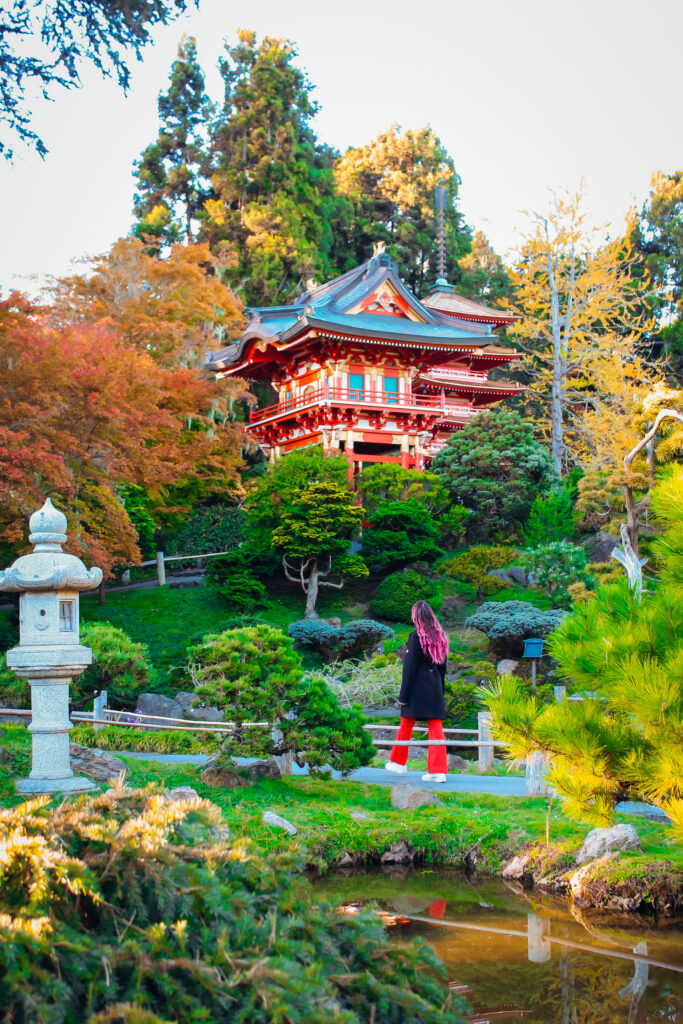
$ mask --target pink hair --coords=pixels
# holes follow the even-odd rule
[[[423,650],[437,666],[445,662],[448,654],[449,646],[448,638],[437,619],[433,611],[427,602],[420,600],[412,608],[411,617],[416,629],[419,641]]]

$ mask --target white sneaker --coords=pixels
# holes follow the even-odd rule
[[[390,760],[385,763],[385,769],[390,772],[398,774],[405,774],[407,771],[407,767],[394,762]]]
[[[440,773],[427,773],[422,776],[422,781],[428,782],[439,783],[445,783],[447,778],[446,774]]]

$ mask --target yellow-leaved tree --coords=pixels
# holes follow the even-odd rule
[[[656,388],[662,377],[647,362],[637,344],[651,324],[645,301],[645,276],[629,241],[630,230],[616,239],[605,238],[598,229],[589,226],[582,186],[575,192],[554,193],[548,213],[530,215],[531,226],[509,271],[515,296],[513,307],[519,318],[510,332],[526,354],[521,367],[529,376],[528,399],[540,432],[548,438],[558,474],[566,473],[570,463],[612,466],[632,447],[635,425],[633,417],[643,396]]]

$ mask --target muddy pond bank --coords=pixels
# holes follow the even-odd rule
[[[406,943],[420,937],[432,945],[444,964],[450,988],[462,994],[469,1004],[468,1019],[474,1021],[510,1020],[538,1024],[581,1022],[626,1022],[630,1024],[683,1020],[683,918],[587,911],[553,895],[522,889],[516,884],[488,877],[474,880],[459,872],[443,868],[387,866],[373,870],[343,869],[309,879],[305,884],[312,900],[329,900],[350,915],[370,906],[380,911],[395,942]]]

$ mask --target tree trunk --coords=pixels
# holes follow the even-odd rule
[[[553,260],[549,250],[547,257],[548,276],[551,304],[551,321],[553,352],[553,367],[551,401],[551,454],[554,461],[558,476],[562,476],[564,450],[562,412],[563,358],[561,338],[561,327],[559,305],[559,296],[555,279]]]
[[[317,600],[319,588],[319,573],[317,559],[312,560],[307,583],[306,598],[305,619],[318,618],[317,613],[315,608]]]

